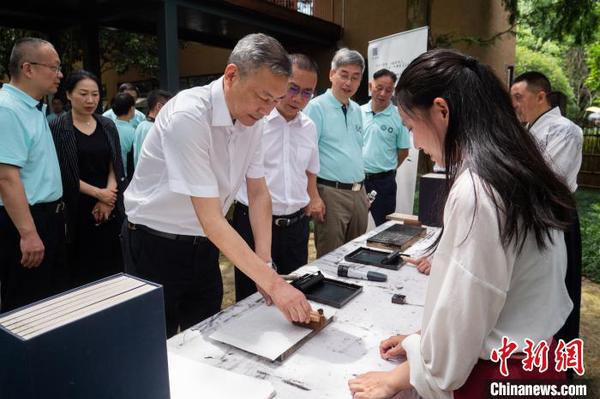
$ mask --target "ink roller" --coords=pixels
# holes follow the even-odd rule
[[[394,251],[388,255],[383,259],[381,261],[382,264],[387,265],[398,264],[401,256],[406,256],[407,254],[402,253],[399,251]]]
[[[307,274],[294,280],[292,283],[293,286],[299,290],[304,293],[308,292],[312,288],[323,283],[325,279],[324,275],[320,271],[315,274]]]
[[[338,308],[340,308],[362,291],[362,287],[358,285],[352,284],[337,280],[326,278],[320,271],[312,274],[306,274],[300,277],[294,276],[291,285],[304,293],[309,300]]]

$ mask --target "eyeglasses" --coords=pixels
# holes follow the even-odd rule
[[[299,94],[305,99],[311,99],[313,96],[313,91],[311,90],[305,89],[307,90],[300,90],[302,89],[298,86],[294,84],[290,84],[288,88],[288,94],[291,96],[295,96]]]
[[[359,76],[351,76],[344,74],[338,73],[337,75],[340,80],[345,82],[347,81],[351,81],[349,82],[353,83],[357,82],[361,80],[361,77]]]
[[[57,74],[61,72],[62,71],[62,67],[60,64],[56,66],[57,65],[50,65],[42,63],[34,62],[25,62],[31,65],[34,65],[43,66],[49,69],[53,72]]]

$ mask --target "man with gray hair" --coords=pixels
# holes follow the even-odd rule
[[[311,308],[303,294],[284,281],[271,267],[271,200],[264,176],[261,140],[264,116],[271,112],[279,100],[285,97],[291,66],[287,53],[278,41],[264,34],[251,34],[241,39],[233,50],[222,77],[208,85],[182,91],[170,100],[158,115],[144,142],[133,178],[124,195],[127,218],[122,235],[126,270],[143,278],[163,284],[168,337],[220,311],[223,291],[219,262],[219,250],[257,284],[269,304],[273,301],[288,320],[308,322]],[[254,252],[235,231],[224,217],[246,177],[250,221],[255,240]]]
[[[317,128],[320,164],[320,171],[317,178],[318,192],[326,207],[312,215],[315,220],[315,241],[318,258],[366,232],[369,203],[363,183],[364,179],[364,167],[362,157],[363,135],[363,124],[360,106],[350,99],[358,89],[365,66],[364,58],[357,51],[344,48],[337,51],[333,58],[329,76],[332,86],[327,92],[313,99],[304,111],[314,122]]]
[[[61,175],[55,147],[45,114],[44,96],[55,93],[62,77],[60,59],[52,44],[42,39],[28,37],[20,39],[15,43],[10,56],[9,65],[10,82],[4,85],[0,91],[0,175],[0,281],[1,287],[0,312],[4,312],[50,296],[66,288],[66,269],[64,239],[64,225]]]

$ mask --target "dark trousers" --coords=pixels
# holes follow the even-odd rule
[[[44,257],[40,265],[34,268],[26,268],[21,265],[20,234],[4,208],[0,206],[0,312],[6,312],[59,293],[68,288],[68,276],[66,258],[64,216],[61,209],[58,213],[55,206],[36,205],[29,208],[39,236],[44,245]]]
[[[308,259],[309,217],[304,217],[288,227],[281,227],[272,225],[272,239],[271,254],[273,262],[276,264],[279,274],[288,274],[307,263]],[[235,207],[233,217],[233,227],[248,244],[254,250],[254,241],[248,213],[248,208],[238,203]],[[236,299],[237,302],[256,292],[257,291],[255,283],[242,272],[235,268],[235,277]]]
[[[74,212],[77,219],[73,224],[75,228],[71,241],[67,245],[71,283],[75,287],[90,283],[111,275],[123,272],[122,252],[119,237],[123,218],[118,216],[100,224],[96,224],[91,211],[93,207],[80,207]]]
[[[567,290],[574,306],[564,325],[555,336],[557,340],[562,339],[567,342],[579,337],[580,321],[581,292],[582,282],[581,276],[582,268],[582,256],[581,235],[579,219],[576,209],[572,215],[572,223],[569,230],[564,233],[567,253],[567,270],[565,280]],[[573,375],[571,370],[569,370],[569,378]]]
[[[377,192],[376,198],[371,205],[370,211],[376,225],[377,227],[386,221],[386,216],[395,212],[396,204],[397,185],[395,173],[391,173],[386,175],[381,176],[367,177],[365,180],[365,187],[367,194],[374,190]]]
[[[223,293],[222,279],[219,264],[219,251],[210,241],[204,240],[197,242],[174,240],[156,236],[140,229],[130,230],[126,220],[122,226],[121,237],[125,272],[162,285],[165,303],[165,309],[167,332],[167,337],[171,337],[178,332],[178,327],[182,331],[215,314],[220,311]]]

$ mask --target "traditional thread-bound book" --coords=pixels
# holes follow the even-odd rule
[[[0,399],[77,398],[124,398],[169,399],[169,388],[163,295],[162,286],[123,274],[118,274],[4,314],[0,316]]]
[[[404,224],[394,224],[367,239],[367,246],[371,247],[395,250],[404,251],[426,234],[426,229],[422,227]]]

